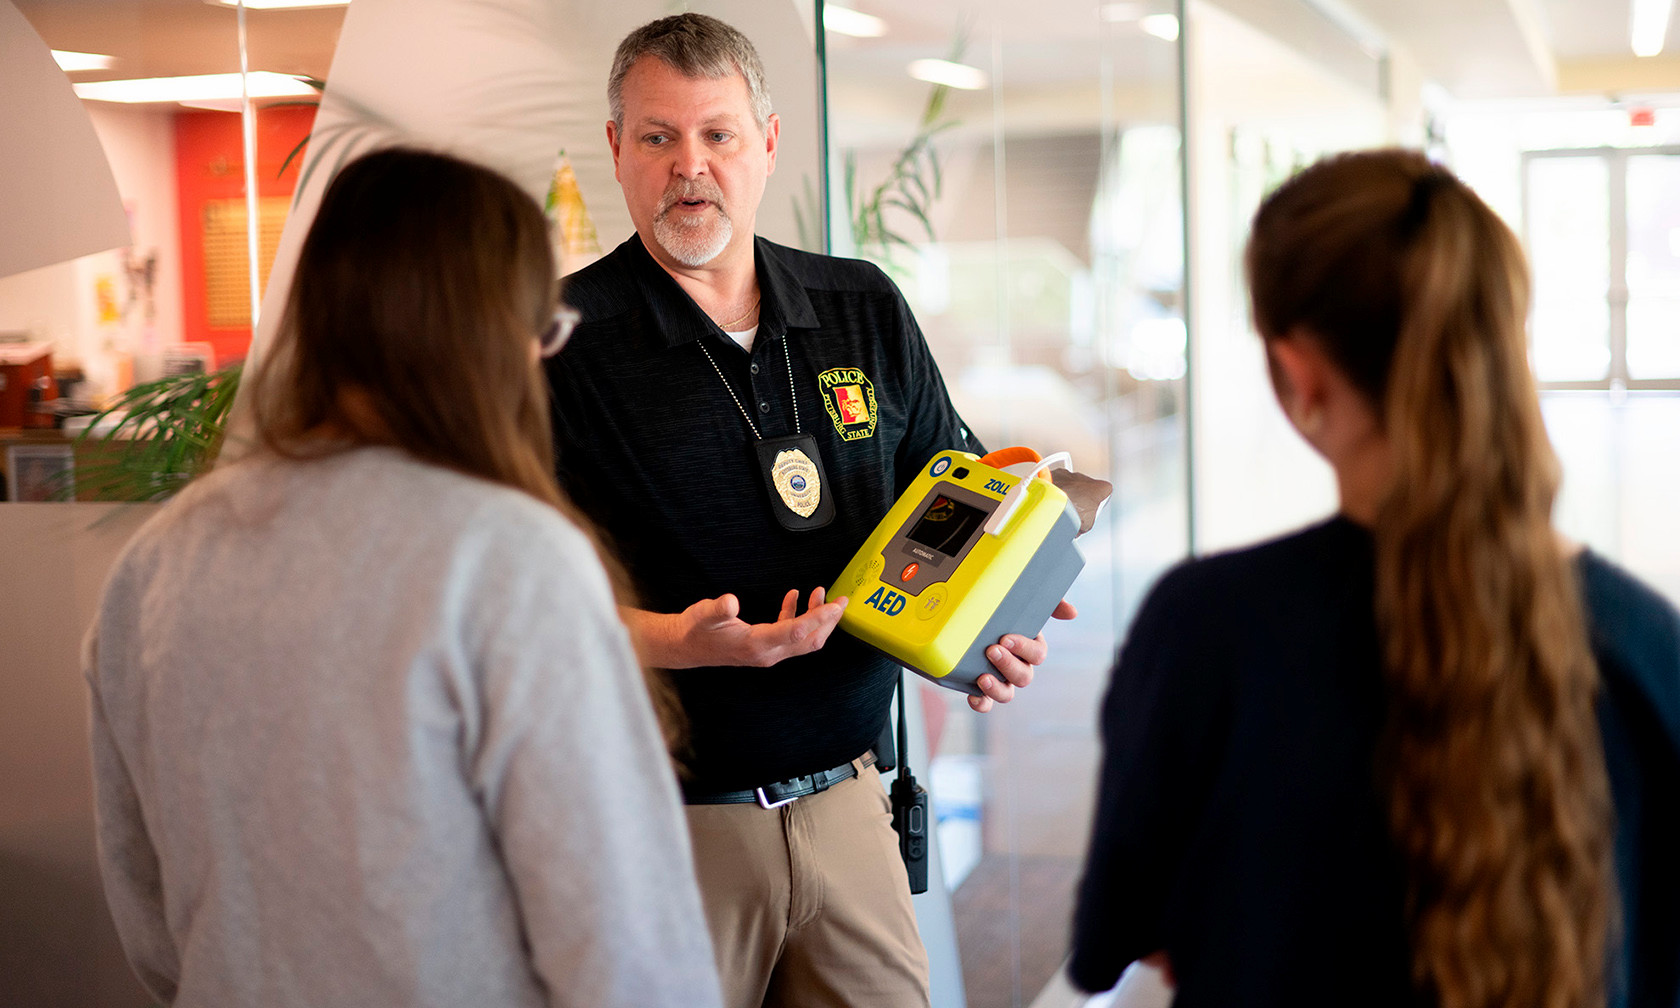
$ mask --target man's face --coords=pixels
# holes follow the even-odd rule
[[[645,57],[632,66],[623,83],[624,123],[621,131],[610,121],[606,127],[619,180],[635,227],[655,256],[670,265],[693,268],[738,262],[743,255],[750,266],[756,212],[775,161],[779,121],[771,114],[767,130],[760,130],[752,117],[746,83],[739,74],[716,80],[685,77],[658,58]]]

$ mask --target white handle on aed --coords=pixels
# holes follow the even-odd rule
[[[1063,469],[1071,470],[1071,454],[1065,451],[1054,453],[1035,463],[1005,495],[1000,504],[982,528],[985,533],[995,536],[1000,534],[1018,507],[1025,494],[1028,484],[1041,473],[1059,465]],[[1005,471],[1012,471],[1024,464],[1006,467]]]

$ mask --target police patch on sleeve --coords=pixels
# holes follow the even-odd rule
[[[849,441],[871,437],[875,430],[877,419],[877,403],[872,383],[860,368],[835,368],[818,374],[819,387],[823,395],[825,407],[840,438]]]

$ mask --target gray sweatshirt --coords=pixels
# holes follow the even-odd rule
[[[110,908],[133,966],[155,997],[177,1006],[349,1008],[451,1006],[715,1006],[720,1000],[675,782],[603,572],[583,535],[556,512],[521,493],[420,463],[395,449],[367,448],[319,461],[287,462],[260,454],[217,471],[188,488],[137,534],[116,565],[87,648],[100,854]]]

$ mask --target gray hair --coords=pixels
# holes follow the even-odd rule
[[[687,78],[722,79],[739,73],[746,83],[752,116],[762,132],[767,130],[771,106],[762,62],[754,46],[741,32],[717,18],[690,12],[655,20],[631,32],[618,46],[608,81],[609,108],[615,127],[622,131],[624,120],[623,83],[631,68],[644,57],[656,57]]]

